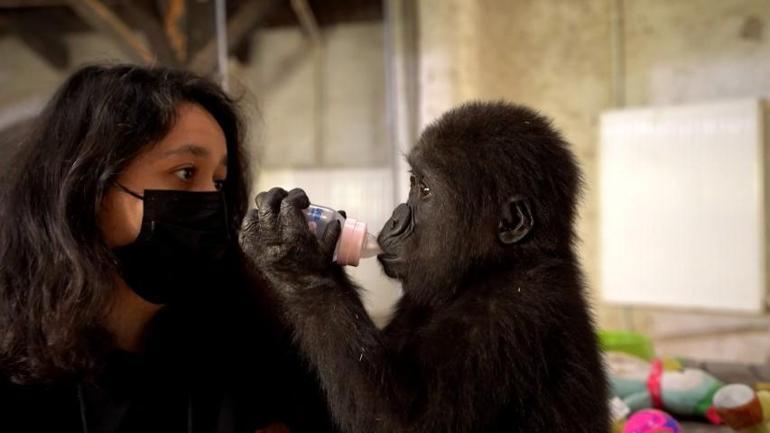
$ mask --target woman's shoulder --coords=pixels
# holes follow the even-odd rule
[[[0,370],[0,399],[4,404],[6,398],[15,397],[36,393],[41,391],[40,385],[36,384],[30,384],[20,383],[13,380],[11,374],[6,371]]]
[[[11,375],[6,372],[0,371],[0,401],[5,402],[5,398],[11,398],[16,402],[35,401],[44,399],[48,400],[60,397],[67,397],[72,398],[76,397],[76,388],[74,384],[69,381],[64,380],[49,382],[39,382],[35,381],[23,382],[13,379]],[[1,407],[8,407],[3,405]]]
[[[77,427],[79,411],[75,387],[64,382],[48,383],[20,383],[11,379],[8,374],[0,372],[0,405],[3,409],[0,413],[0,431],[11,432],[55,430],[60,431],[70,431],[69,426]]]

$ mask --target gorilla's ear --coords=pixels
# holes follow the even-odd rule
[[[504,244],[508,245],[516,243],[522,240],[531,230],[534,224],[534,220],[531,211],[529,199],[523,196],[514,196],[503,206],[501,219],[498,226],[498,239]]]

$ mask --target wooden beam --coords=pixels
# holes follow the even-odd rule
[[[313,12],[306,0],[291,0],[291,5],[304,31],[315,45],[320,45],[321,41],[321,33],[317,21]]]
[[[227,21],[227,32],[228,52],[240,43],[250,32],[255,26],[277,2],[276,0],[245,0],[236,13]],[[190,69],[201,74],[206,75],[213,71],[216,65],[216,39],[213,34],[208,43],[197,53],[192,58],[189,64]]]
[[[150,47],[157,57],[158,62],[165,65],[177,67],[183,64],[176,56],[164,29],[159,16],[153,5],[146,2],[131,1],[123,4],[121,9],[130,25],[140,30],[145,36],[150,44]]]
[[[177,60],[181,64],[186,63],[187,59],[188,42],[187,37],[187,5],[186,0],[169,0],[163,13],[163,21],[164,31]]]
[[[67,0],[0,0],[0,9],[32,8],[39,7],[57,7],[68,6]]]
[[[193,57],[205,47],[215,36],[216,29],[215,26],[215,0],[210,0],[206,2],[202,2],[191,0],[187,0],[186,5],[186,11],[185,34],[187,50],[186,55],[186,63],[189,67]],[[162,2],[168,0],[158,0]]]
[[[66,70],[70,65],[70,52],[69,48],[63,39],[56,23],[50,23],[45,27],[41,29],[38,20],[27,13],[9,12],[8,28],[14,32],[27,47],[38,54],[44,59],[55,69],[62,71]]]
[[[67,3],[81,18],[95,29],[108,35],[114,39],[121,48],[131,59],[142,63],[149,64],[155,62],[155,57],[151,49],[136,35],[132,29],[128,26],[106,6],[100,0],[68,0]]]

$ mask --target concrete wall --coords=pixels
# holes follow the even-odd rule
[[[69,47],[72,69],[68,70],[60,70],[52,67],[35,52],[31,50],[15,36],[0,37],[0,74],[0,129],[8,123],[36,112],[50,97],[56,88],[70,73],[76,67],[85,63],[105,61],[115,62],[125,59],[118,47],[107,38],[90,33],[76,33],[63,36],[65,44]]]
[[[625,40],[626,101],[628,105],[649,105],[672,104],[745,97],[770,96],[770,4],[763,0],[730,0],[720,1],[702,0],[672,1],[658,0],[624,0]]]
[[[0,139],[0,167],[10,159],[22,134],[19,128],[23,122],[29,126],[29,120],[36,115],[52,95],[56,88],[70,74],[71,70],[62,70],[54,68],[34,51],[29,49],[19,38],[13,35],[0,36],[0,91],[0,131],[10,128]],[[69,49],[71,62],[74,67],[88,62],[107,61],[117,62],[124,58],[122,53],[109,39],[86,33],[76,33],[63,36],[64,43]]]
[[[421,124],[427,123],[455,104],[474,99],[503,99],[531,106],[550,117],[573,145],[585,173],[587,186],[581,212],[579,232],[582,239],[580,253],[590,281],[597,273],[597,244],[596,149],[598,113],[610,105],[609,7],[606,0],[556,1],[523,0],[514,2],[491,0],[482,0],[478,2],[429,0],[420,2],[421,105]]]
[[[585,172],[587,186],[579,222],[580,253],[602,327],[631,329],[652,334],[660,353],[726,360],[765,361],[770,354],[770,321],[766,316],[752,317],[611,307],[599,303],[597,282],[598,258],[597,134],[599,113],[619,101],[631,106],[697,102],[713,99],[768,96],[770,92],[770,8],[765,0],[686,0],[674,2],[662,0],[519,0],[514,2],[503,0],[421,0],[420,5],[420,100],[423,125],[451,106],[470,99],[506,99],[531,106],[551,117],[574,147]],[[621,17],[622,31],[614,32],[614,17]]]
[[[371,167],[388,166],[391,156],[385,138],[385,85],[382,23],[342,25],[324,29],[322,46],[314,49],[299,28],[280,28],[257,32],[253,38],[253,60],[250,66],[238,68],[236,76],[253,96],[257,104],[262,120],[259,144],[263,151],[261,163],[264,168]]]
[[[673,2],[661,0],[625,0],[623,14],[625,24],[624,39],[625,98],[628,106],[696,103],[704,101],[750,97],[770,97],[770,5],[764,0],[731,0],[725,1],[693,0]],[[661,353],[684,354],[703,359],[734,360],[765,362],[770,358],[770,319],[766,316],[752,317],[692,312],[643,310],[624,310],[605,307],[603,317],[608,325],[624,325],[652,334]],[[726,289],[724,296],[731,296]]]

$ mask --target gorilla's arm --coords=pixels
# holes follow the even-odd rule
[[[398,418],[404,413],[394,396],[410,395],[403,387],[405,382],[396,378],[380,332],[371,321],[361,302],[356,289],[349,281],[340,267],[333,264],[331,259],[340,228],[332,224],[323,239],[317,240],[309,231],[300,210],[308,206],[309,201],[300,189],[289,193],[277,188],[257,196],[257,210],[248,216],[240,235],[243,250],[280,295],[284,313],[293,326],[295,338],[302,351],[317,370],[328,398],[329,405],[340,425],[350,432],[404,431]]]
[[[300,191],[273,190],[258,197],[258,217],[247,222],[241,236],[244,251],[266,275],[281,294],[287,316],[293,324],[297,343],[318,371],[335,418],[346,432],[453,432],[484,431],[484,426],[499,415],[500,409],[511,403],[508,391],[516,389],[517,383],[524,389],[538,389],[537,384],[530,382],[542,376],[536,361],[517,370],[523,373],[514,379],[511,366],[525,359],[538,360],[543,347],[529,347],[527,341],[542,342],[541,338],[532,336],[540,327],[508,329],[510,311],[493,311],[489,305],[463,306],[446,311],[422,329],[422,343],[410,349],[391,344],[390,337],[399,333],[398,317],[385,333],[379,331],[371,321],[361,302],[357,291],[337,265],[331,265],[331,255],[339,232],[334,230],[319,242],[309,233],[299,210],[307,205],[307,197]],[[529,357],[516,356],[513,350],[528,350]],[[533,401],[538,396],[519,396]]]
[[[506,395],[488,395],[493,390],[514,389],[506,360],[512,365],[519,362],[508,349],[511,342],[491,340],[512,336],[497,329],[484,329],[477,323],[466,323],[460,318],[442,323],[425,330],[427,339],[433,340],[420,355],[424,362],[416,363],[415,353],[398,352],[388,345],[388,335],[378,330],[369,318],[354,288],[341,276],[320,278],[281,279],[286,311],[294,327],[298,344],[318,371],[333,414],[346,432],[453,432],[484,431],[483,426],[498,414],[493,411],[494,405],[501,405]]]
[[[503,316],[512,311],[504,307],[459,305],[444,312],[419,330],[413,330],[408,323],[401,330],[398,321],[382,332],[370,320],[354,287],[342,276],[283,280],[284,301],[302,351],[317,369],[335,418],[346,432],[398,433],[403,432],[423,433],[452,432],[458,433],[487,431],[504,408],[527,406],[545,416],[552,410],[539,404],[540,395],[521,395],[514,391],[520,389],[545,391],[546,385],[537,382],[548,376],[542,367],[547,365],[541,335],[542,329],[534,323],[523,322],[514,328]],[[399,333],[419,331],[422,342],[415,348],[398,349],[390,335]],[[519,401],[509,401],[515,394]]]
[[[284,302],[287,314],[295,329],[295,336],[298,344],[318,372],[332,412],[345,432],[407,432],[405,415],[408,411],[409,399],[414,393],[405,378],[399,376],[395,367],[398,361],[387,349],[380,332],[371,321],[354,288],[342,274],[323,278],[306,277],[293,280],[281,279]]]

